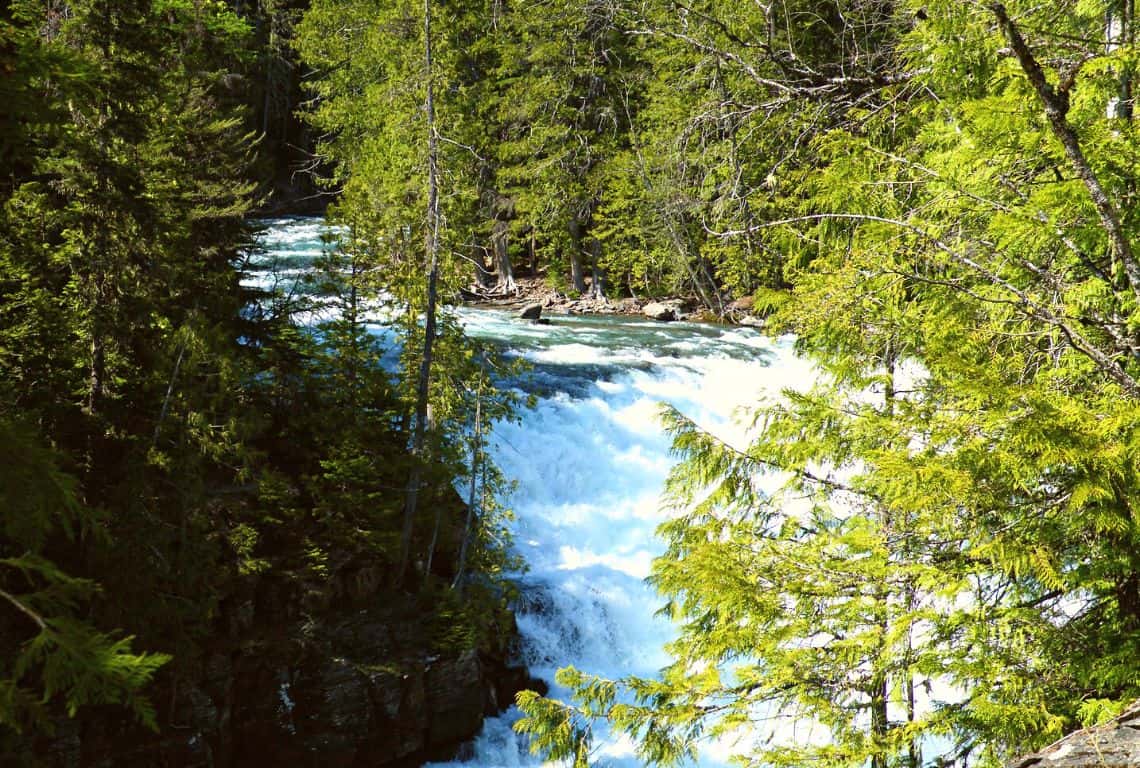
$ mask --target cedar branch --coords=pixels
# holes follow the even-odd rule
[[[1075,132],[1067,120],[1067,114],[1070,108],[1069,93],[1072,84],[1069,80],[1056,90],[1046,79],[1045,73],[1001,3],[992,3],[989,7],[994,14],[1021,67],[1043,104],[1046,116],[1055,136],[1061,143],[1077,175],[1084,183],[1100,219],[1102,228],[1108,236],[1114,254],[1121,262],[1134,295],[1140,300],[1140,265],[1137,261],[1123,227],[1119,215],[1084,154]]]

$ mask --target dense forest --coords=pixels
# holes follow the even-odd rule
[[[744,765],[990,766],[1117,713],[1140,695],[1135,660],[1140,642],[1140,261],[1131,242],[1137,232],[1136,25],[1133,1],[789,0],[745,4],[715,0],[312,0],[307,4],[197,0],[11,0],[0,12],[0,724],[2,760],[34,765],[63,750],[82,765],[159,764],[159,757],[125,757],[121,743],[157,743],[166,764],[254,764],[239,745],[214,745],[215,763],[171,750],[180,725],[224,664],[262,656],[308,657],[335,610],[380,602],[431,653],[493,646],[510,633],[508,572],[517,568],[498,491],[507,484],[481,450],[487,424],[519,412],[518,394],[493,386],[510,362],[466,338],[449,306],[470,296],[516,295],[523,273],[564,294],[595,299],[685,297],[715,318],[757,317],[818,366],[814,386],[757,409],[751,445],[730,447],[675,410],[663,415],[679,459],[664,500],[674,511],[651,579],[680,630],[660,678],[607,680],[566,668],[567,701],[522,692],[519,726],[543,755],[589,765],[594,721],[628,732],[646,763],[672,764],[693,756],[703,740],[739,731]],[[335,235],[300,287],[260,288],[257,213],[326,209]],[[816,722],[829,736],[809,743],[749,737],[784,719]],[[773,493],[756,480],[774,473],[785,482]]]
[[[242,764],[274,753],[247,733],[244,744],[224,744],[227,723],[256,723],[252,689],[277,690],[270,664],[290,670],[328,652],[329,624],[370,604],[380,626],[399,625],[388,653],[459,654],[468,648],[505,650],[511,629],[501,572],[512,563],[493,503],[470,515],[451,486],[463,475],[477,477],[485,495],[493,495],[495,468],[479,464],[477,410],[488,420],[504,416],[511,400],[485,386],[495,361],[444,328],[436,345],[435,416],[418,455],[408,449],[416,402],[415,375],[390,374],[379,365],[385,349],[365,328],[362,306],[366,274],[351,267],[351,244],[331,249],[300,289],[269,291],[250,278],[260,263],[251,213],[279,205],[293,121],[296,63],[277,29],[296,11],[210,2],[6,3],[0,25],[3,179],[0,184],[0,616],[0,764],[157,764]],[[222,724],[208,746],[189,725],[202,717]],[[391,676],[400,677],[402,659],[390,658]]]

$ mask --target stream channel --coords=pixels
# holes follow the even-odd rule
[[[743,446],[748,407],[778,395],[783,387],[802,387],[812,376],[808,365],[794,356],[790,338],[771,339],[753,329],[682,322],[662,323],[623,316],[552,316],[550,325],[531,324],[506,311],[460,308],[456,310],[468,334],[528,360],[532,371],[514,384],[538,397],[534,408],[523,411],[521,421],[495,424],[488,450],[506,476],[518,482],[506,504],[515,511],[515,545],[529,566],[518,578],[523,596],[516,607],[525,661],[533,675],[552,683],[551,696],[562,698],[566,692],[553,685],[555,670],[566,665],[606,677],[652,676],[669,661],[663,647],[676,631],[668,620],[654,616],[663,601],[643,580],[663,546],[654,529],[666,518],[660,503],[664,480],[675,461],[658,417],[660,405],[666,402],[724,440]],[[270,220],[261,241],[284,278],[302,273],[323,247],[321,219]],[[464,760],[447,765],[488,768],[541,765],[510,727],[520,714],[514,708],[488,722]],[[603,735],[595,759],[614,768],[640,766],[628,741]],[[712,745],[700,755],[701,766],[723,765],[732,745]]]

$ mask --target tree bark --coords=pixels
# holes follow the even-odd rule
[[[477,246],[473,249],[475,254],[472,260],[473,265],[475,269],[475,283],[480,289],[489,290],[495,285],[495,273],[493,263],[488,269],[488,249],[482,246]],[[493,256],[490,260],[493,262]]]
[[[580,295],[586,292],[582,259],[582,223],[575,218],[569,225],[570,241],[570,261],[572,286]]]
[[[531,277],[538,277],[537,255],[536,230],[532,225],[529,230],[528,247],[529,264]]]
[[[605,300],[605,271],[600,267],[601,253],[602,247],[600,242],[596,237],[591,239],[590,245],[591,263],[591,270],[592,274],[590,292],[593,298],[601,300]]]
[[[509,222],[502,218],[496,218],[493,225],[493,234],[492,241],[495,271],[497,278],[499,290],[505,293],[514,293],[518,291],[514,278],[508,250],[509,238]]]
[[[96,325],[93,329],[90,347],[90,358],[87,406],[88,413],[95,416],[100,409],[104,393],[104,383],[106,379],[106,349],[101,326]]]
[[[887,768],[888,760],[884,747],[889,730],[888,706],[890,690],[890,665],[885,659],[888,650],[886,640],[891,628],[890,611],[890,594],[886,586],[879,584],[875,588],[875,619],[879,632],[875,653],[871,661],[870,715],[871,719],[870,727],[872,746],[871,768]],[[889,418],[893,416],[895,395],[894,377],[897,358],[892,345],[888,343],[883,354],[883,362],[887,375],[884,392],[883,413]],[[889,538],[894,522],[891,510],[881,505],[878,511],[882,533]]]
[[[1122,46],[1130,44],[1134,41],[1134,0],[1119,0],[1115,2],[1110,1],[1106,14],[1106,27],[1105,32],[1106,52],[1111,53]],[[1106,111],[1109,119],[1131,120],[1134,112],[1133,87],[1133,72],[1131,66],[1125,66],[1119,77],[1119,91],[1117,96],[1109,100]]]

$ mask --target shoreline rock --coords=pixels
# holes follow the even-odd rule
[[[526,304],[520,311],[518,315],[520,319],[531,320],[540,320],[544,304],[537,302],[531,302],[533,303]]]
[[[1140,765],[1140,701],[1134,703],[1121,714],[1107,723],[1083,729],[1068,735],[1051,745],[1035,753],[1021,757],[1007,764],[1007,768],[1115,768],[1125,768]]]
[[[645,305],[642,309],[642,314],[651,319],[663,322],[670,322],[678,319],[678,312],[677,307],[670,303],[660,302],[652,302]]]
[[[751,313],[752,297],[737,300],[727,305],[725,314],[721,317],[700,309],[697,301],[691,297],[635,298],[601,299],[590,297],[575,298],[562,293],[547,285],[544,279],[532,277],[516,278],[516,291],[508,295],[489,294],[466,290],[461,292],[462,302],[469,306],[516,312],[519,318],[546,324],[551,316],[592,315],[644,316],[666,322],[672,320],[730,324],[759,328],[763,327],[763,319]],[[668,308],[672,312],[663,311],[660,307]]]

